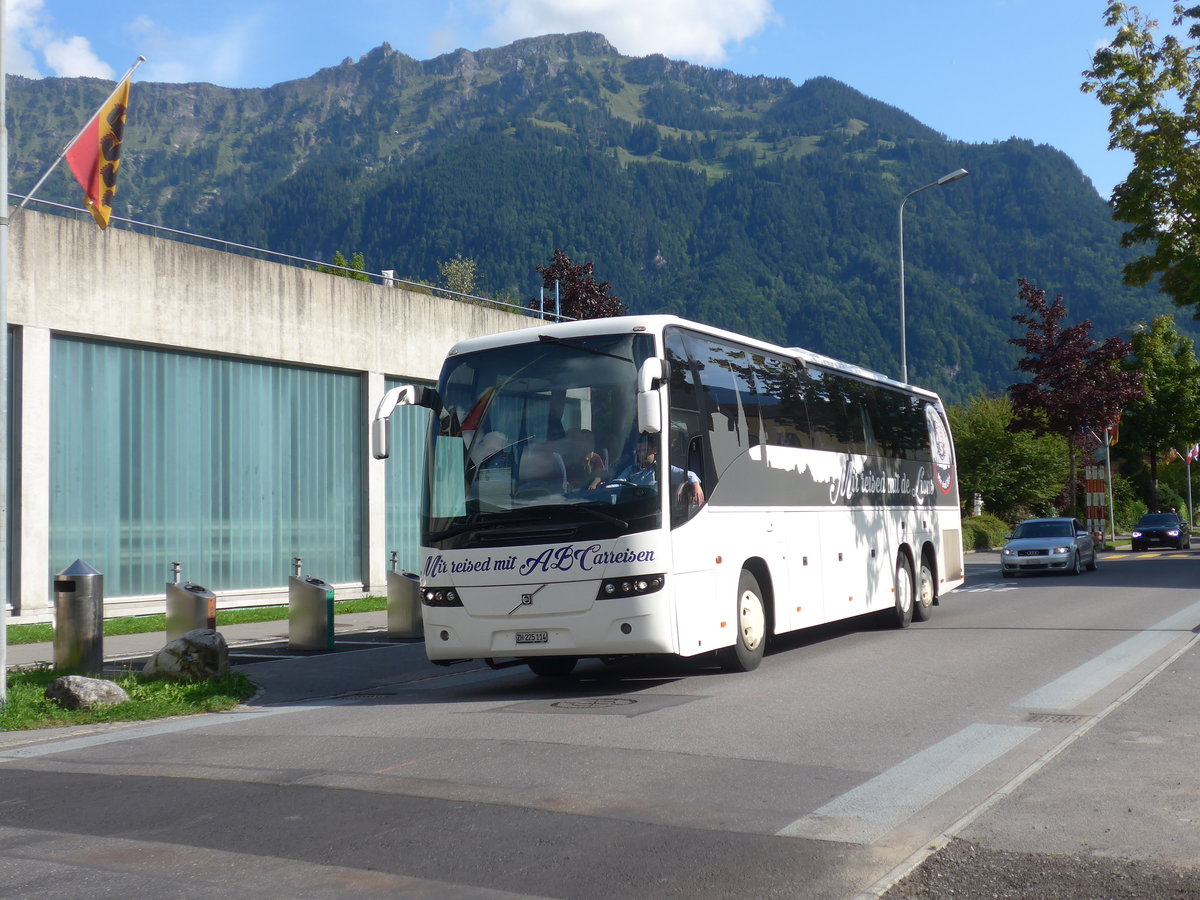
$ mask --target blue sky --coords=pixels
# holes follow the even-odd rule
[[[814,76],[830,76],[907,112],[952,139],[976,143],[1021,137],[1066,151],[1105,197],[1129,170],[1128,155],[1107,151],[1107,109],[1078,89],[1093,52],[1111,37],[1103,22],[1105,0],[873,0],[834,4],[824,0],[339,0],[210,0],[202,5],[171,0],[126,0],[102,5],[91,0],[6,0],[6,69],[32,78],[50,75],[119,77],[139,54],[147,57],[135,81],[206,81],[229,87],[261,87],[305,76],[349,58],[357,59],[382,42],[421,60],[462,47],[475,50],[538,34],[587,30],[602,32],[619,51],[630,56],[654,53],[746,74],[788,78],[797,83]],[[1145,0],[1141,10],[1166,22],[1170,17],[1169,1]]]

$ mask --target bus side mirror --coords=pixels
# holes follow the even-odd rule
[[[662,429],[661,407],[658,387],[666,378],[666,360],[652,356],[643,362],[638,373],[638,382],[637,411],[639,432],[645,434],[659,434]]]
[[[378,404],[372,427],[371,439],[373,456],[377,459],[386,459],[391,451],[388,444],[388,421],[391,415],[398,406],[423,406],[436,413],[440,412],[442,405],[440,397],[435,389],[416,385],[402,385],[388,390]]]

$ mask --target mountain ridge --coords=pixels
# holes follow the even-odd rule
[[[459,253],[477,260],[483,291],[519,298],[537,294],[536,267],[559,246],[579,261],[589,260],[634,312],[672,312],[893,373],[898,369],[897,207],[905,193],[961,166],[971,178],[914,197],[904,215],[909,367],[914,379],[955,398],[1013,382],[1017,276],[1065,296],[1072,319],[1093,318],[1098,338],[1173,307],[1161,294],[1122,285],[1120,231],[1091,183],[1063,152],[1018,138],[976,145],[950,139],[906,113],[823,75],[797,85],[787,79],[740,75],[658,56],[622,57],[601,34],[584,33],[526,38],[498,49],[456,50],[422,62],[384,45],[312,75],[260,89],[231,89],[205,84],[134,84],[116,214],[311,258],[360,251],[371,269],[393,269],[403,277],[436,282],[438,263]],[[110,83],[92,79],[23,79],[10,75],[11,185],[24,187],[101,102]],[[78,190],[68,176],[48,182],[45,198],[78,205]]]

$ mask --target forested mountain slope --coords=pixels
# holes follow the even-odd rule
[[[1173,308],[1160,294],[1121,285],[1120,229],[1090,183],[1064,153],[1018,139],[982,145],[951,141],[902,112],[826,77],[796,85],[784,79],[750,78],[658,57],[623,58],[598,34],[530,38],[502,48],[417,61],[382,45],[359,59],[263,90],[234,90],[203,84],[134,83],[116,211],[120,215],[312,258],[362,251],[369,270],[394,269],[402,277],[436,282],[439,263],[459,253],[477,260],[482,292],[530,298],[540,286],[534,267],[559,247],[579,261],[594,260],[596,271],[635,312],[670,312],[842,358],[895,375],[899,368],[897,210],[903,194],[961,166],[971,177],[921,194],[905,207],[905,254],[910,378],[957,398],[1012,382],[1018,275],[1065,297],[1073,319],[1091,317],[1099,338]],[[10,189],[23,194],[112,86],[94,79],[9,79]],[[80,192],[64,169],[40,195],[78,206]]]

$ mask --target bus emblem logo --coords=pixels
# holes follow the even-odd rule
[[[544,588],[547,585],[543,584],[533,591],[528,593],[522,593],[520,596],[520,603],[512,609],[508,615],[511,615],[523,606],[528,606],[532,605],[534,595]]]
[[[933,405],[926,405],[926,418],[930,436],[933,466],[935,478],[939,491],[943,494],[949,494],[953,485],[953,465],[951,445],[947,428],[941,416]]]

